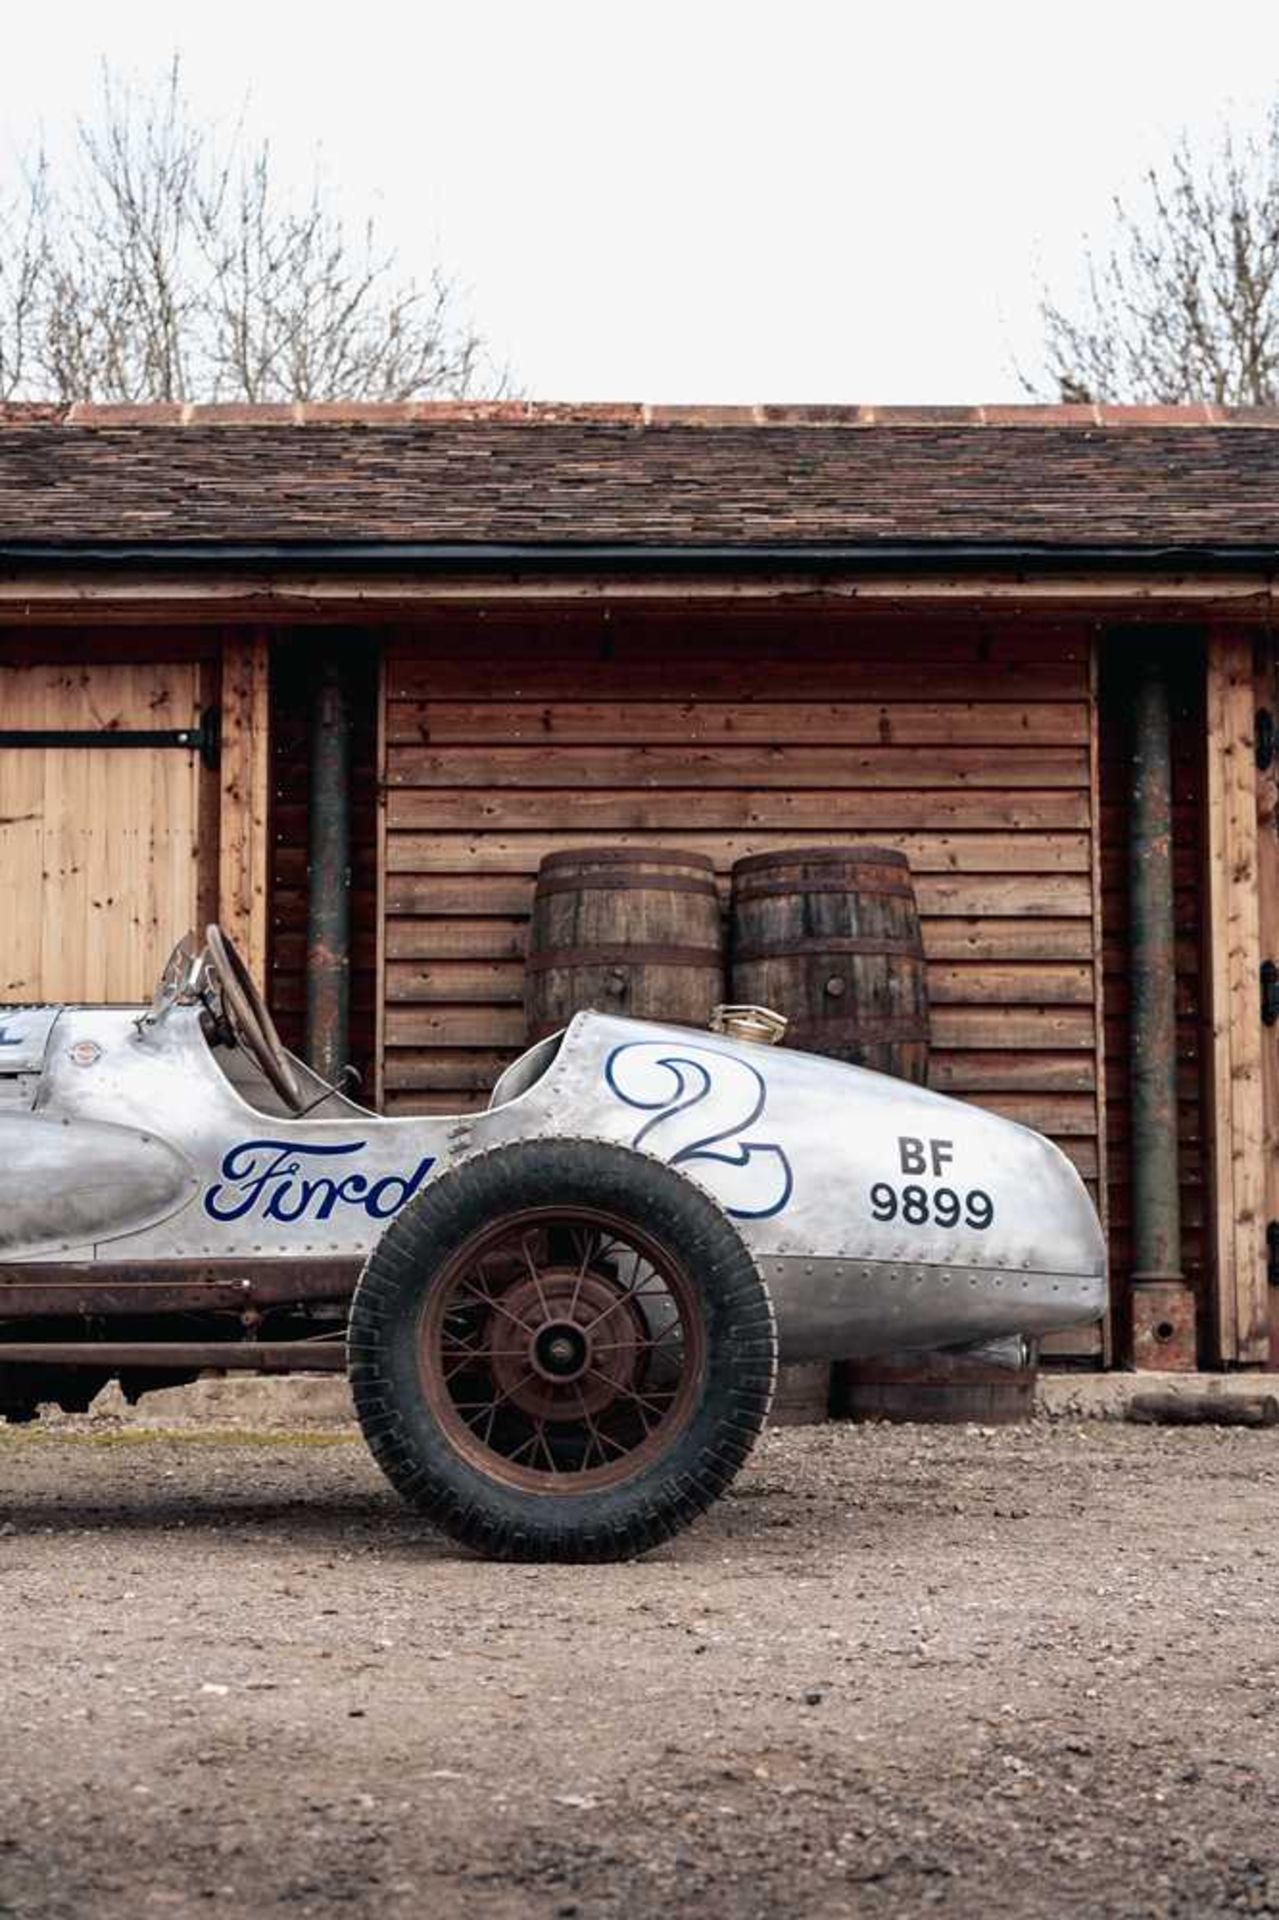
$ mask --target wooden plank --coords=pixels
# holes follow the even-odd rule
[[[1090,958],[1092,949],[1091,929],[1086,921],[1070,920],[977,918],[969,919],[923,919],[922,928],[925,955],[931,961],[953,960],[1036,961],[1076,961]]]
[[[1088,828],[1087,792],[844,790],[629,790],[619,786],[593,791],[571,789],[491,789],[482,794],[431,789],[393,789],[386,798],[389,832],[446,831],[553,830],[569,819],[577,832],[609,836],[634,831],[679,832],[694,818],[700,829],[833,832],[855,837],[898,831],[968,831],[996,828],[1011,833]]]
[[[1008,1118],[1058,1140],[1065,1139],[1095,1141],[1095,1099],[1091,1093],[1071,1094],[1005,1092],[976,1089],[964,1096],[969,1103]]]
[[[915,876],[916,894],[928,943],[930,921],[954,918],[966,928],[975,920],[1006,918],[1024,923],[1040,921],[1058,926],[1067,918],[1079,921],[1087,934],[1092,891],[1086,875],[1039,874],[920,874]],[[468,873],[465,846],[455,850],[453,870],[422,872],[407,866],[401,871],[392,864],[389,846],[385,909],[390,915],[527,917],[531,906],[535,864],[522,872]],[[277,875],[300,882],[305,873],[305,854],[277,855]]]
[[[790,650],[747,639],[735,647],[707,652],[700,641],[693,657],[671,637],[640,648],[566,647],[534,632],[521,645],[480,645],[460,627],[452,642],[440,640],[398,671],[390,700],[398,728],[419,725],[434,701],[480,699],[499,686],[505,699],[563,700],[604,699],[632,702],[666,697],[755,701],[845,699],[887,701],[964,701],[972,698],[974,674],[980,674],[983,701],[1069,701],[1087,696],[1086,660],[1034,659],[996,662],[977,660],[971,649],[932,659],[909,647],[896,659],[862,651],[848,642],[814,652],[803,646]]]
[[[1085,702],[915,702],[891,703],[670,700],[657,702],[432,701],[425,717],[416,716],[405,732],[398,708],[388,713],[389,740],[433,743],[595,745],[703,741],[835,744],[1013,746],[1087,746],[1087,707]]]
[[[1264,1364],[1270,1352],[1264,1236],[1265,1216],[1264,1116],[1258,988],[1260,949],[1252,640],[1235,632],[1217,631],[1208,637],[1206,686],[1210,1055],[1212,1107],[1216,1341],[1225,1363]]]
[[[469,687],[483,697],[496,685],[548,698],[602,691],[629,697],[664,695],[687,680],[701,697],[775,697],[782,686],[791,697],[816,698],[835,681],[847,698],[860,687],[873,698],[968,698],[974,669],[980,672],[986,697],[1027,686],[1082,696],[1087,686],[1088,639],[1077,623],[1028,619],[1003,625],[971,617],[923,621],[816,607],[810,599],[801,612],[781,615],[747,605],[734,606],[729,620],[699,620],[696,650],[689,649],[686,616],[676,608],[606,614],[578,609],[486,613],[482,621],[441,612],[390,643],[388,690],[392,702],[428,699]]]
[[[977,918],[969,920],[931,920],[923,922],[924,950],[930,961],[969,961],[1066,963],[1091,960],[1093,941],[1088,923],[1074,920],[1006,920]],[[526,917],[410,918],[391,913],[386,919],[386,955],[388,959],[515,959],[524,956],[527,940]],[[296,934],[288,937],[288,950],[296,962],[300,962],[304,936]]]
[[[988,1004],[1011,1006],[1029,1006],[1059,1004],[1091,1006],[1093,1001],[1093,970],[1087,965],[1014,964],[999,966],[984,964],[930,964],[926,972],[930,1004]]]
[[[1091,1057],[1096,1043],[1092,1008],[950,1007],[935,1008],[930,1017],[931,1045],[936,1051],[961,1050],[1021,1051],[1086,1049]]]
[[[928,968],[929,999],[933,1005],[983,1005],[1008,1007],[1087,1006],[1091,1005],[1091,968],[1076,965],[1044,966],[941,965]],[[392,958],[387,961],[386,994],[390,1001],[487,1001],[498,1005],[522,1002],[524,978],[523,958],[495,955],[485,946],[469,957],[437,956],[431,959]]]
[[[221,684],[222,738],[220,789],[218,919],[237,944],[254,979],[265,988],[267,969],[270,770],[269,765],[269,650],[265,633],[229,636],[223,646]]]
[[[669,745],[565,745],[549,755],[542,745],[466,745],[430,747],[388,744],[386,779],[391,788],[604,788],[619,787],[841,789],[902,787],[909,789],[1064,789],[1088,792],[1088,756],[1083,748],[1054,746],[944,747],[922,756],[914,747],[781,745],[767,742],[746,746],[716,742]]]
[[[1096,1070],[1095,1059],[1082,1049],[1060,1052],[995,1053],[978,1050],[936,1053],[930,1058],[929,1083],[934,1089],[962,1096],[975,1092],[1092,1093],[1095,1087]]]
[[[1265,958],[1279,961],[1279,764],[1274,764],[1257,778],[1258,816],[1258,904],[1260,952]],[[1267,1225],[1279,1220],[1279,1030],[1272,1026],[1262,1037],[1263,1159],[1265,1190],[1263,1214]],[[1279,673],[1274,640],[1268,635],[1256,645],[1255,685],[1257,706],[1279,715]],[[1279,1289],[1269,1286],[1270,1366],[1279,1364]]]
[[[91,610],[96,621],[206,622],[261,618],[284,622],[367,622],[371,614],[420,617],[426,609],[554,608],[668,604],[722,613],[727,608],[794,602],[795,574],[688,575],[658,579],[647,575],[511,574],[392,572],[321,574],[313,569],[275,571],[265,585],[261,573],[237,574],[231,569],[142,576],[136,569],[104,567],[90,579],[68,580],[55,572],[11,570],[0,581],[0,606],[9,606],[28,628],[41,621],[61,625]],[[910,607],[923,617],[982,609],[1066,615],[1122,609],[1126,618],[1178,619],[1194,606],[1210,611],[1228,604],[1241,620],[1261,622],[1279,597],[1266,569],[1169,573],[1168,568],[1126,572],[1121,579],[1107,571],[1045,570],[1029,577],[1022,568],[1006,567],[984,574],[965,569],[954,576],[879,573],[821,582],[821,597],[828,605],[847,604],[859,612]]]
[[[444,1048],[396,1046],[388,1049],[384,1071],[386,1090],[453,1090],[470,1092],[490,1089],[499,1075],[517,1054],[517,1047],[463,1050],[455,1048]]]
[[[493,960],[523,959],[527,947],[528,923],[526,918],[505,918],[411,919],[388,917],[386,927],[386,957],[387,961],[404,959],[439,960],[485,958]]]
[[[525,1040],[525,1020],[522,1007],[422,1006],[388,1007],[386,1013],[386,1043],[388,1047],[452,1047],[487,1050],[503,1047],[521,1048]]]
[[[43,845],[46,754],[34,751],[0,752],[0,867],[9,901],[29,901],[29,911],[7,911],[0,926],[0,998],[10,1004],[35,1002],[42,998],[44,932],[46,916],[34,903],[42,900],[44,866]],[[28,668],[0,667],[0,725],[16,729],[42,729],[48,726],[45,679]]]
[[[150,998],[162,964],[176,941],[191,928],[197,931],[200,884],[199,848],[200,793],[203,771],[199,754],[164,750],[142,755],[116,756],[125,762],[133,762],[142,776],[148,852],[145,870],[150,879],[140,946],[135,957],[135,988],[133,997]],[[183,667],[182,674],[190,676],[181,699],[161,705],[158,685],[147,702],[162,726],[175,728],[197,724],[199,715],[196,669]],[[152,669],[171,678],[178,669]],[[129,817],[122,805],[119,815]]]
[[[492,1005],[523,1005],[525,968],[522,961],[452,960],[433,962],[394,960],[387,962],[384,992],[387,1003],[486,1003]]]
[[[483,1090],[469,1093],[450,1090],[441,1093],[388,1091],[381,1108],[387,1117],[406,1117],[414,1115],[460,1115],[483,1111],[488,1104],[487,1095]]]
[[[917,875],[962,873],[1080,875],[1085,914],[1092,896],[1089,880],[1090,839],[1086,833],[905,833],[879,832],[877,843],[905,851]],[[534,873],[546,853],[598,844],[598,833],[544,830],[525,833],[393,833],[388,836],[387,867],[391,873]],[[847,832],[808,829],[795,832],[707,833],[699,829],[679,833],[680,847],[709,853],[724,867],[749,854],[794,846],[846,846]],[[670,844],[671,830],[631,831],[609,834],[610,845],[626,847]],[[966,904],[966,913],[984,911]]]

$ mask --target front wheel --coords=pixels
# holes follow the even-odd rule
[[[349,1369],[357,1413],[374,1457],[395,1486],[455,1539],[501,1558],[586,1561],[629,1557],[673,1535],[720,1495],[747,1456],[768,1412],[776,1371],[776,1334],[768,1291],[739,1232],[703,1190],[648,1156],[593,1140],[520,1142],[476,1155],[443,1175],[391,1224],[366,1265],[350,1312]]]

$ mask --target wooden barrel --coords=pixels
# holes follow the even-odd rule
[[[928,1004],[921,933],[908,861],[902,853],[870,846],[768,852],[738,860],[733,869],[730,996],[734,1001],[768,1006],[789,1018],[785,1044],[921,1083],[926,1079],[928,1058]]]
[[[530,1041],[562,1027],[576,1012],[589,1008],[674,1024],[707,1027],[715,1005],[723,999],[722,920],[712,861],[704,855],[669,850],[605,848],[557,852],[543,858],[535,890],[525,982],[525,1006]]]

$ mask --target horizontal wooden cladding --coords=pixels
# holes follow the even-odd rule
[[[976,921],[1006,918],[1022,923],[1017,938],[1029,938],[1024,929],[1031,922],[1061,927],[1074,920],[1077,939],[1090,933],[1091,889],[1087,876],[965,874],[961,876],[916,874],[916,895],[925,924],[925,947],[929,941],[928,919],[953,918],[968,929]],[[533,886],[532,873],[472,874],[456,870],[440,873],[415,871],[389,872],[386,881],[386,907],[390,916],[419,918],[527,916]]]
[[[1090,845],[1088,833],[906,833],[877,831],[877,843],[905,852],[917,876],[951,873],[1088,874]],[[388,872],[424,874],[533,873],[546,853],[599,843],[599,831],[483,832],[478,821],[470,833],[396,831],[387,837]],[[759,833],[707,832],[700,828],[701,806],[697,805],[698,830],[680,830],[679,845],[686,850],[711,853],[723,866],[750,854],[793,846],[846,846],[851,833],[842,823],[829,830],[807,829],[795,832],[763,831]],[[608,834],[609,844],[621,847],[661,846],[670,842],[673,827],[659,831],[616,831]],[[921,894],[920,912],[929,910]],[[1087,882],[1082,891],[1091,900]]]
[[[995,966],[972,963],[937,963],[927,968],[929,1000],[932,1005],[985,1005],[996,1007],[1092,1006],[1092,970],[1089,966],[1065,964],[1014,964]],[[517,957],[449,957],[432,960],[389,958],[386,969],[387,1003],[480,1003],[522,1005],[526,962]]]
[[[1088,827],[1088,794],[1062,791],[908,791],[900,788],[832,791],[653,790],[616,787],[603,791],[556,789],[457,791],[422,789],[390,792],[387,809],[389,830],[553,829],[571,817],[577,830],[610,836],[635,831],[679,832],[694,817],[700,828],[824,831],[836,818],[846,836],[926,829],[1034,831]]]
[[[1042,746],[1019,748],[942,747],[923,756],[912,746],[853,745],[799,746],[762,741],[752,744],[565,746],[548,756],[544,743],[428,748],[393,745],[386,756],[389,788],[474,790],[657,788],[734,789],[929,789],[1087,789],[1087,753],[1084,747]]]
[[[582,746],[712,742],[798,743],[829,746],[843,743],[888,746],[964,745],[970,747],[1087,745],[1087,707],[1081,702],[999,702],[964,700],[885,703],[847,701],[645,701],[456,701],[440,698],[420,707],[389,706],[387,717],[388,744],[528,744]]]
[[[1022,705],[1028,700],[1069,700],[1086,696],[1086,673],[1079,662],[1039,660],[1001,663],[994,671],[976,662],[904,660],[845,655],[842,660],[816,660],[806,656],[776,656],[768,663],[741,657],[720,659],[692,675],[678,663],[631,660],[624,666],[596,655],[577,664],[550,662],[538,674],[527,659],[506,661],[502,684],[506,699],[530,701],[584,700],[600,695],[628,704],[669,695],[752,703],[826,699],[836,679],[846,698],[873,701],[963,701],[972,697],[974,672],[982,673],[981,699]],[[485,692],[467,663],[435,661],[412,676],[398,672],[389,697],[403,720],[443,698],[458,700]]]

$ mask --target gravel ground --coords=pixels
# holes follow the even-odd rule
[[[658,1916],[994,1916],[1279,1914],[1279,1433],[1053,1423],[1003,1430],[831,1427],[770,1433],[735,1490],[695,1530],[642,1562],[606,1569],[503,1569],[463,1556],[399,1506],[347,1432],[157,1434],[69,1421],[37,1430],[0,1430],[0,1700],[0,1914],[81,1920],[155,1914]]]

